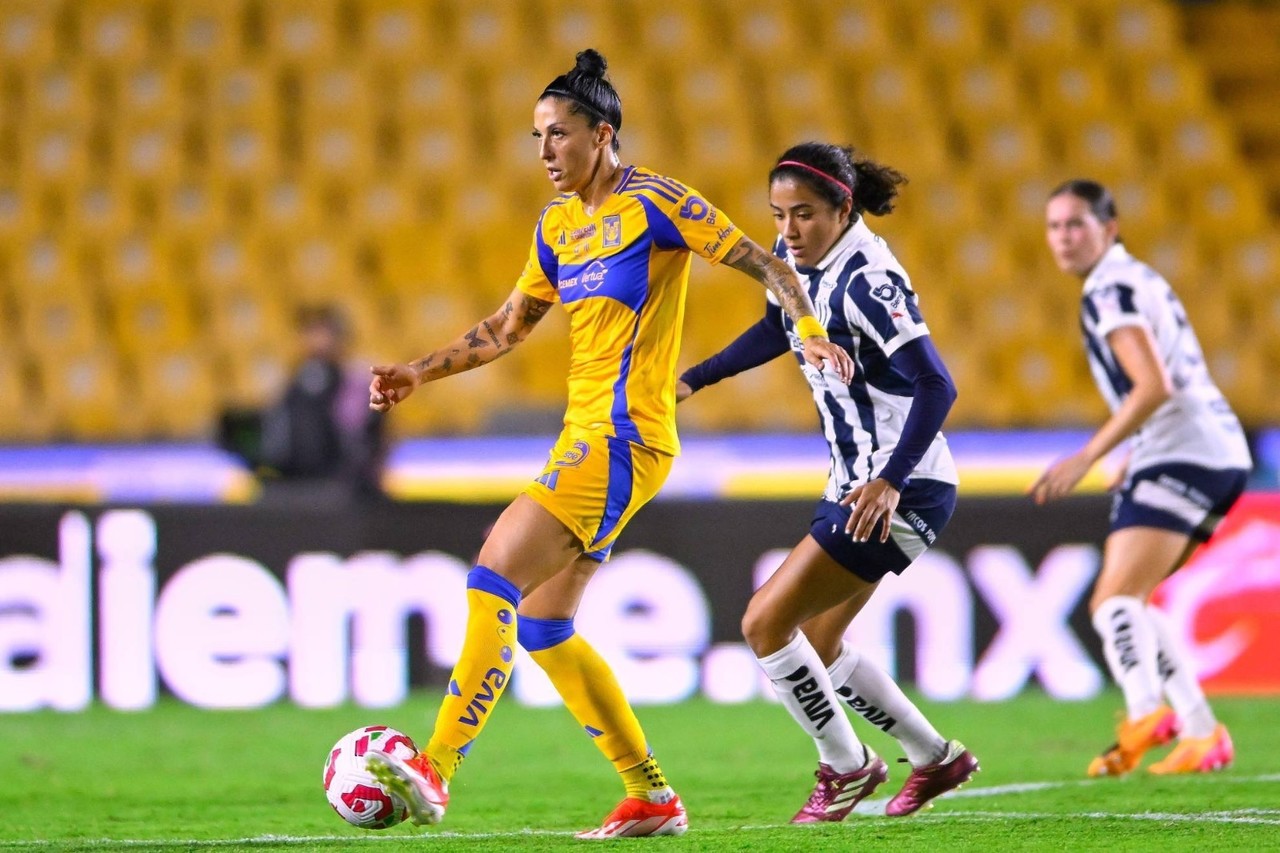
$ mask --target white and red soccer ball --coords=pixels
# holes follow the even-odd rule
[[[407,814],[407,806],[401,799],[385,789],[366,769],[369,754],[380,752],[406,759],[418,754],[416,746],[408,736],[390,727],[374,725],[357,729],[342,737],[331,750],[324,766],[323,783],[329,804],[348,823],[364,829],[384,829],[402,822]]]

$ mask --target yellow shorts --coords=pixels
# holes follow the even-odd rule
[[[601,562],[607,558],[613,543],[635,512],[657,493],[669,474],[673,463],[672,456],[615,437],[565,432],[559,437],[540,476],[523,491],[563,523],[583,544],[584,553]]]

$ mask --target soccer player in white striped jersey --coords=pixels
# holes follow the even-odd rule
[[[890,213],[902,176],[894,170],[854,156],[852,149],[814,142],[793,146],[779,158],[769,176],[771,206],[779,236],[774,252],[799,272],[831,341],[850,351],[856,374],[847,383],[832,372],[799,364],[812,390],[824,434],[830,446],[830,475],[806,535],[753,597],[743,619],[744,635],[789,713],[814,740],[819,754],[816,786],[792,823],[841,821],[888,776],[886,763],[857,739],[841,701],[899,740],[913,769],[903,789],[885,806],[888,816],[912,815],[938,795],[962,785],[979,768],[976,758],[958,741],[944,739],[884,671],[842,639],[846,629],[887,573],[901,573],[934,542],[951,517],[956,500],[957,470],[940,429],[957,393],[925,326],[911,281],[885,243],[868,228],[862,215]],[[789,351],[800,357],[801,337],[773,299],[763,318],[722,351],[683,374],[676,393],[682,400],[702,387],[764,363]]]
[[[1208,772],[1230,765],[1235,751],[1226,728],[1215,719],[1186,651],[1149,598],[1159,583],[1187,560],[1194,549],[1208,538],[1244,489],[1252,461],[1240,423],[1207,371],[1201,348],[1182,305],[1165,278],[1130,254],[1120,240],[1115,201],[1105,186],[1089,180],[1071,180],[1053,190],[1046,206],[1046,241],[1060,269],[1084,280],[1080,319],[1088,358],[1097,385],[1112,412],[1082,449],[1052,464],[1033,485],[1030,492],[1038,504],[1067,495],[1097,461],[1127,439],[1130,452],[1122,481],[1114,497],[1103,562],[1089,605],[1108,667],[1123,692],[1127,714],[1117,727],[1116,743],[1090,762],[1089,776],[1122,775],[1136,768],[1147,750],[1181,736],[1175,750],[1148,769],[1157,774]]]

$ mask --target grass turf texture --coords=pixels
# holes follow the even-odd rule
[[[477,851],[581,847],[570,832],[597,824],[622,794],[616,775],[563,709],[529,709],[505,702],[456,778],[449,813],[441,826],[419,831],[406,824],[380,833],[353,829],[331,812],[319,783],[326,752],[340,735],[363,724],[386,723],[423,739],[437,699],[426,694],[399,708],[307,711],[283,705],[250,712],[204,712],[169,701],[137,715],[96,708],[77,714],[0,715],[0,850],[272,850],[425,849]],[[788,850],[851,849],[853,844],[897,851],[1035,849],[1280,850],[1280,736],[1274,699],[1217,699],[1214,706],[1233,733],[1238,752],[1236,766],[1220,774],[1161,778],[1140,771],[1124,779],[1086,780],[1082,774],[1090,757],[1109,742],[1118,694],[1080,703],[1057,702],[1033,692],[1009,703],[925,705],[943,735],[961,738],[980,758],[983,769],[959,796],[940,799],[935,809],[904,820],[856,814],[839,826],[791,827],[786,822],[808,796],[816,760],[814,749],[779,706],[761,703],[723,707],[700,701],[639,711],[658,758],[689,809],[691,830],[684,838],[613,842],[669,850]],[[855,721],[859,733],[891,763],[891,779],[873,798],[882,802],[907,778],[895,742]]]

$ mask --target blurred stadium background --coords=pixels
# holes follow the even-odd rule
[[[1280,11],[1274,4],[1143,0],[905,0],[901,2],[570,2],[562,0],[3,0],[0,4],[0,396],[0,443],[208,440],[224,408],[262,405],[278,393],[294,357],[293,311],[302,304],[338,301],[354,319],[361,359],[406,359],[467,326],[506,296],[522,266],[537,213],[551,194],[528,134],[533,98],[586,45],[604,52],[624,102],[623,158],[678,177],[703,191],[761,242],[772,240],[764,177],[776,153],[801,138],[844,140],[910,175],[898,212],[876,222],[914,276],[928,318],[962,390],[950,429],[1078,426],[1096,423],[1104,411],[1086,371],[1074,322],[1079,284],[1057,273],[1043,245],[1041,219],[1047,189],[1068,176],[1092,175],[1116,189],[1126,241],[1169,278],[1185,300],[1219,383],[1250,428],[1280,423],[1280,399],[1270,388],[1280,369],[1280,120]],[[429,403],[398,409],[390,424],[398,437],[552,428],[563,404],[564,318],[557,311],[517,357],[454,380]],[[813,418],[804,387],[784,359],[681,415],[686,430],[810,430]],[[758,315],[762,301],[735,276],[695,264],[682,364],[707,356]]]

